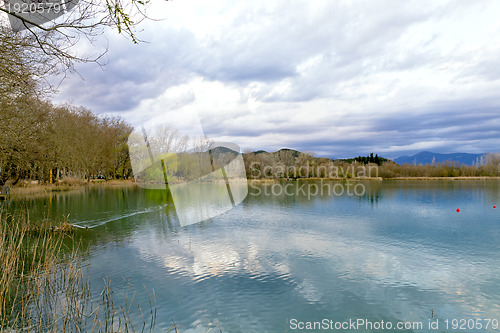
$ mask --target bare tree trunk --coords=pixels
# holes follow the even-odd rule
[[[10,177],[11,170],[12,164],[12,157],[10,157],[5,165],[5,166],[0,174],[0,186],[4,186],[7,181]]]
[[[19,172],[17,175],[17,177],[13,183],[12,186],[15,186],[17,184],[21,177],[21,173]]]

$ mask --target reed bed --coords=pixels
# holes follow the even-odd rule
[[[135,332],[129,313],[130,305],[116,306],[113,301],[110,283],[106,283],[104,289],[98,297],[93,297],[86,274],[82,254],[74,240],[74,228],[64,219],[58,222],[45,221],[31,222],[28,213],[20,213],[14,216],[0,210],[0,332]],[[156,318],[156,307],[153,293],[146,316],[141,312],[143,323],[137,331],[144,332],[153,330]],[[175,324],[172,329],[177,330]]]

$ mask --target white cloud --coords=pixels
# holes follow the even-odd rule
[[[187,108],[198,113],[207,133],[213,138],[233,141],[243,147],[254,149],[276,149],[287,147],[313,151],[330,156],[347,156],[377,150],[393,156],[419,150],[423,147],[452,151],[482,152],[496,149],[499,129],[481,130],[485,124],[499,122],[497,95],[500,85],[500,64],[497,56],[500,46],[500,25],[495,14],[499,12],[500,3],[492,1],[478,2],[452,1],[407,2],[391,1],[336,1],[212,1],[184,0],[154,5],[151,11],[155,17],[166,17],[164,21],[146,23],[141,37],[152,42],[138,47],[110,36],[109,64],[105,73],[86,66],[81,71],[87,81],[83,85],[76,78],[63,85],[61,97],[89,106],[100,112],[120,113],[135,124],[141,119],[164,111],[181,112]],[[475,118],[468,116],[479,110],[487,111]]]

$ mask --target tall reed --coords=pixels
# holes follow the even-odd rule
[[[16,215],[9,215],[0,209],[0,332],[105,332],[136,332],[129,314],[130,306],[117,306],[113,303],[111,286],[108,282],[99,297],[93,297],[85,274],[82,254],[71,240],[74,233],[70,225],[64,220],[55,224],[48,221],[31,221],[28,213],[20,213]],[[139,331],[153,331],[156,317],[156,303],[151,301],[148,321],[142,316],[144,322]]]

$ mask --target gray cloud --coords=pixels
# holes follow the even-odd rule
[[[81,76],[74,76],[67,79],[61,84],[59,99],[71,100],[75,103],[85,105],[100,113],[107,112],[128,111],[138,105],[142,100],[156,97],[169,88],[186,82],[194,75],[182,67],[182,63],[189,53],[194,44],[194,36],[188,31],[178,31],[166,28],[161,35],[153,34],[146,36],[147,43],[135,45],[120,36],[110,36],[109,41],[109,51],[107,55],[108,61],[102,68],[94,64],[84,64],[76,67]]]
[[[212,137],[233,140],[243,147],[272,150],[287,147],[317,152],[323,155],[344,157],[378,151],[387,156],[412,153],[425,149],[446,152],[458,151],[479,152],[495,150],[500,140],[497,92],[500,88],[498,54],[500,32],[494,15],[496,3],[450,2],[434,3],[388,1],[366,2],[306,2],[269,1],[229,2],[221,5],[199,2],[188,12],[172,7],[172,20],[147,24],[142,37],[151,43],[135,46],[115,36],[109,36],[109,62],[104,71],[95,66],[87,65],[78,67],[85,81],[73,77],[63,83],[60,98],[87,106],[101,113],[123,114],[134,121],[151,108],[182,111],[185,105],[197,105],[206,133]],[[221,84],[224,88],[238,90],[241,99],[228,107],[187,93],[179,101],[161,97],[170,89],[200,81]],[[195,19],[175,20],[175,15],[192,15]]]

